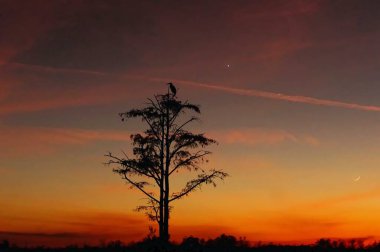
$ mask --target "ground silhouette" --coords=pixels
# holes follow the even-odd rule
[[[134,242],[126,244],[120,241],[112,241],[99,246],[77,245],[72,245],[62,248],[36,247],[25,248],[14,245],[10,245],[9,241],[0,242],[0,252],[19,252],[23,251],[34,252],[40,251],[47,252],[86,252],[90,251],[107,252],[157,252],[161,251],[166,252],[250,252],[278,252],[283,251],[310,252],[329,251],[333,252],[366,251],[380,251],[380,243],[375,242],[369,245],[364,245],[363,240],[358,239],[344,240],[319,239],[315,244],[307,245],[284,245],[257,243],[252,246],[245,239],[223,234],[216,238],[207,240],[198,238],[192,236],[184,238],[181,243],[171,243],[163,245],[162,241],[156,237],[148,237],[138,242]]]

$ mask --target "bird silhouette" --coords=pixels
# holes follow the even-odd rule
[[[175,86],[174,87],[173,83],[170,82],[166,84],[170,85],[169,86],[170,90],[173,94],[173,96],[176,96],[177,90]]]

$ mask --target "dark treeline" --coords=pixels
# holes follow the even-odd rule
[[[227,252],[231,251],[244,252],[256,251],[258,252],[287,251],[305,252],[312,251],[318,252],[319,251],[380,251],[380,243],[374,243],[370,245],[364,245],[364,241],[359,239],[345,240],[339,240],[321,239],[312,245],[287,245],[269,244],[257,243],[252,246],[244,239],[228,235],[224,234],[214,239],[205,240],[194,237],[185,237],[181,243],[173,243],[164,246],[157,238],[148,237],[141,241],[128,244],[125,244],[120,241],[112,241],[99,246],[92,246],[84,245],[82,246],[72,245],[62,248],[35,247],[23,248],[12,245],[7,241],[0,242],[0,251],[5,252],[10,251],[14,252],[21,251],[35,252],[39,251],[48,252],[85,252],[89,251],[110,252],[156,252],[160,251],[175,252]]]

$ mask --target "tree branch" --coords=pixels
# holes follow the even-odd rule
[[[180,193],[174,194],[173,194],[171,200],[170,198],[169,202],[179,199],[188,194],[204,183],[208,184],[211,183],[215,186],[216,186],[215,182],[213,180],[217,178],[223,180],[228,174],[221,171],[213,170],[211,174],[207,175],[203,174],[198,175],[198,178],[195,179],[188,182],[186,186]]]
[[[143,113],[142,116],[147,123],[151,129],[153,133],[156,137],[157,139],[161,139],[160,138],[158,134],[151,123],[148,119]]]
[[[154,172],[154,174],[149,170],[146,171],[148,172],[145,172],[141,170],[139,170],[132,166],[126,164],[125,160],[112,155],[111,153],[108,154],[104,156],[108,157],[116,160],[118,161],[109,160],[109,161],[105,163],[109,165],[112,164],[119,164],[119,165],[127,167],[133,170],[133,172],[138,173],[136,174],[144,175],[150,178],[153,178],[157,185],[160,186],[160,182],[159,180],[160,178],[158,173]]]
[[[196,120],[199,118],[195,117],[193,117],[191,118],[184,123],[176,129],[176,131],[172,134],[171,138],[171,142],[173,139],[178,133],[182,128],[191,122]]]
[[[211,152],[207,151],[198,151],[190,157],[180,162],[176,165],[175,166],[169,173],[170,176],[175,170],[176,170],[180,167],[186,165],[191,165],[186,163],[189,163],[191,161],[196,160],[205,156],[209,154],[211,154]]]
[[[123,172],[124,178],[125,179],[136,188],[138,189],[142,192],[152,200],[158,203],[160,203],[158,202],[160,201],[155,198],[150,194],[143,189],[135,182],[133,182],[130,178],[126,177],[128,176],[124,173]]]
[[[149,219],[153,221],[157,221],[158,224],[160,221],[159,208],[159,204],[156,202],[150,199],[148,199],[147,205],[142,205],[137,207],[135,210],[139,212],[144,211],[145,211],[145,213],[148,217]]]

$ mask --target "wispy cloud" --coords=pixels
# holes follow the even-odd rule
[[[339,196],[334,197],[319,201],[319,202],[312,203],[310,206],[312,208],[323,208],[330,207],[341,204],[354,202],[372,199],[380,198],[380,188],[376,188],[371,190],[357,193],[350,194]]]
[[[63,246],[71,244],[98,244],[100,240],[122,240],[127,242],[140,239],[147,233],[148,220],[142,216],[134,214],[128,214],[116,212],[100,212],[89,210],[85,212],[50,212],[46,215],[25,217],[21,216],[15,217],[5,216],[1,216],[1,222],[0,239],[7,239],[18,244],[58,246]],[[46,211],[40,210],[41,215]]]
[[[294,39],[277,39],[279,40],[267,42],[269,43],[268,44],[264,46],[263,50],[255,55],[251,57],[246,59],[247,60],[253,60],[263,62],[267,62],[267,60],[275,60],[280,59],[285,56],[293,53],[300,50],[313,46],[313,44],[309,42],[302,41],[298,41]]]
[[[128,75],[121,75],[105,72],[82,69],[61,68],[28,64],[16,63],[7,63],[7,71],[21,71],[23,73],[8,79],[2,75],[0,81],[0,98],[0,116],[22,113],[26,113],[49,110],[54,110],[75,107],[93,106],[116,103],[131,97],[135,97],[142,94],[144,88],[136,88],[124,82],[126,78],[135,80],[144,79],[140,76]],[[75,76],[72,81],[79,83],[75,86],[71,83],[68,87],[56,85],[55,86],[27,84],[29,82],[46,83],[50,83],[50,74],[62,76],[62,78]],[[93,77],[82,83],[83,77]]]
[[[25,2],[21,5],[1,4],[2,13],[1,32],[2,37],[0,41],[0,66],[6,64],[16,56],[26,50],[30,49],[38,40],[42,36],[52,29],[57,27],[59,24],[59,20],[54,16],[55,11],[62,11],[64,6],[64,5],[53,1],[51,2],[44,2],[44,8],[41,8],[37,2]]]
[[[71,68],[55,67],[47,66],[32,64],[28,64],[16,62],[9,62],[6,67],[9,68],[15,68],[28,69],[38,71],[48,72],[59,73],[67,73],[74,74],[72,73],[79,74],[95,75],[102,76],[115,76],[115,74],[99,71],[84,69]]]
[[[251,237],[255,240],[259,239],[263,241],[269,241],[273,242],[273,237],[277,237],[277,242],[284,243],[298,243],[300,240],[300,234],[303,234],[302,239],[304,242],[313,243],[318,239],[322,237],[330,237],[334,235],[344,228],[347,223],[346,219],[340,216],[328,217],[319,215],[315,215],[305,211],[303,212],[298,210],[294,212],[268,213],[269,215],[264,215],[265,217],[249,220],[249,222],[253,223],[257,226],[262,226],[261,233]],[[252,231],[248,229],[248,233]]]
[[[46,154],[54,152],[56,150],[64,148],[68,146],[82,145],[92,143],[99,141],[129,141],[130,132],[113,130],[94,130],[74,129],[52,128],[1,128],[2,133],[0,136],[0,147],[3,151],[0,155],[5,156],[31,155],[38,154]]]
[[[289,132],[285,130],[274,129],[254,128],[244,128],[242,129],[236,129],[210,132],[210,136],[214,137],[220,141],[224,143],[231,144],[242,144],[254,146],[257,145],[273,145],[288,142],[304,144],[315,146],[319,146],[320,142],[316,137],[309,135],[304,135],[296,134]]]
[[[24,93],[25,99],[14,101],[4,101],[0,108],[0,115],[4,115],[27,112],[32,112],[53,109],[57,109],[71,107],[76,107],[112,103],[120,100],[128,94],[124,92],[125,88],[119,86],[118,92],[122,90],[123,95],[115,95],[105,86],[99,86],[86,89],[85,88],[73,91],[67,90],[58,94],[54,93],[55,92],[50,93],[46,91],[38,93],[31,97],[27,97]]]
[[[324,230],[330,230],[334,228],[339,227],[345,224],[345,221],[341,220],[333,220],[319,217],[311,216],[290,215],[281,216],[280,219],[274,221],[276,226],[287,229],[292,229],[296,231],[314,230],[316,232],[320,232]]]
[[[82,234],[68,232],[56,233],[50,233],[30,232],[14,232],[0,231],[0,236],[8,236],[13,237],[17,236],[22,237],[39,237],[58,238],[76,238],[84,235]]]
[[[19,127],[17,128],[1,127],[2,134],[0,136],[0,148],[4,150],[0,156],[15,156],[22,155],[49,154],[53,153],[57,150],[65,148],[69,146],[79,146],[96,143],[102,141],[124,141],[126,142],[130,140],[130,132],[123,130],[98,130],[67,128],[33,128]],[[237,129],[214,131],[210,131],[210,136],[225,144],[241,144],[253,146],[260,145],[274,145],[287,142],[314,146],[318,146],[320,142],[317,138],[311,135],[297,134],[283,130],[275,129],[253,128],[250,129],[244,128],[242,129]]]

